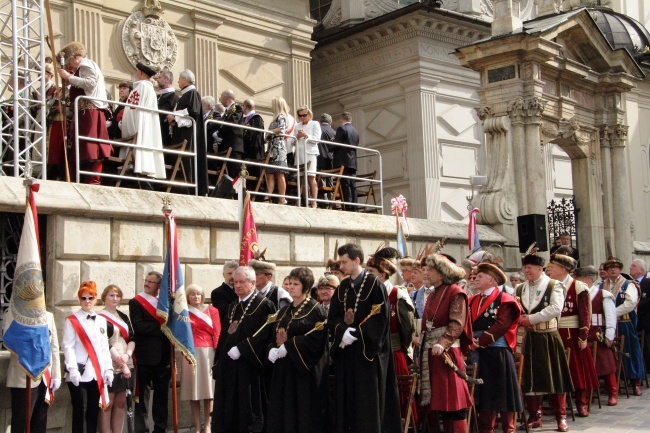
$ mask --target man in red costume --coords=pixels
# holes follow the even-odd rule
[[[464,370],[463,353],[468,351],[472,343],[472,333],[471,320],[468,311],[468,299],[466,294],[456,283],[465,276],[465,271],[440,254],[432,254],[422,260],[422,268],[427,272],[425,276],[434,288],[434,293],[428,297],[423,313],[422,322],[421,388],[420,396],[422,405],[428,407],[429,411],[436,412],[442,421],[445,433],[467,433],[467,408],[473,404],[466,381],[459,377],[443,360],[447,355],[460,370]],[[437,431],[437,426],[431,426],[432,417],[429,415],[430,431]]]
[[[103,75],[98,65],[86,57],[86,50],[83,44],[79,42],[72,42],[63,47],[57,58],[63,58],[65,63],[60,70],[60,74],[63,80],[67,80],[70,84],[70,103],[73,104],[78,97],[83,96],[105,100],[107,95]],[[105,111],[108,107],[108,103],[94,100],[83,99],[78,102],[79,113],[78,118],[78,135],[105,140],[109,139],[106,123]],[[88,140],[79,140],[79,161],[81,170],[99,173],[103,172],[103,161],[112,154],[112,145]],[[87,183],[98,185],[102,183],[99,175],[91,175],[85,179]],[[68,127],[73,128],[75,124],[71,122]],[[68,69],[75,72],[70,73]]]
[[[475,346],[478,346],[479,364],[478,376],[484,380],[484,384],[478,388],[478,397],[479,433],[493,433],[497,412],[501,415],[503,433],[513,433],[515,429],[514,416],[522,410],[521,397],[513,355],[516,344],[516,336],[521,309],[513,296],[499,289],[506,281],[506,276],[497,265],[489,263],[479,263],[474,269],[476,277],[475,288],[480,292],[469,300]]]

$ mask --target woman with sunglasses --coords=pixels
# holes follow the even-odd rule
[[[318,122],[313,120],[313,113],[305,104],[296,110],[298,123],[295,128],[294,135],[297,139],[296,154],[296,167],[304,164],[308,174],[309,198],[317,199],[318,189],[315,177],[317,170],[317,158],[319,154],[318,142],[309,142],[306,140],[319,140],[321,136],[321,128]],[[310,201],[310,207],[317,208],[317,202]]]
[[[86,433],[96,433],[99,408],[105,409],[109,403],[108,387],[112,385],[113,379],[113,367],[110,354],[107,333],[107,322],[104,317],[96,314],[94,310],[97,300],[97,294],[96,283],[92,281],[84,281],[77,292],[81,309],[66,318],[63,333],[63,346],[65,365],[72,406],[72,433],[84,433],[84,422],[86,427]],[[87,405],[84,405],[84,393],[86,397]]]

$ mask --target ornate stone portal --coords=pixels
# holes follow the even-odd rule
[[[569,155],[577,206],[581,209],[579,225],[581,259],[588,264],[599,263],[606,258],[605,245],[609,242],[615,254],[628,265],[632,258],[631,214],[625,146],[627,135],[624,111],[620,108],[621,95],[631,90],[643,74],[629,54],[621,56],[611,49],[589,15],[584,9],[523,24],[525,32],[460,48],[457,53],[461,63],[481,73],[481,107],[478,111],[486,134],[488,184],[482,188],[477,199],[481,207],[480,222],[492,225],[506,237],[516,242],[517,230],[515,215],[546,214],[546,176],[544,146],[549,143],[556,144]]]
[[[144,0],[141,10],[130,15],[126,20],[123,26],[122,37],[122,44],[125,54],[133,67],[139,62],[144,64],[155,70],[171,70],[176,62],[178,51],[178,45],[174,32],[166,21],[160,18],[163,12],[162,6],[158,0]]]

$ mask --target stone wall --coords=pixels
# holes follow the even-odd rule
[[[163,271],[164,247],[164,218],[161,212],[163,193],[47,181],[43,181],[36,199],[40,214],[47,214],[46,243],[46,301],[48,309],[54,313],[60,339],[65,317],[78,309],[77,290],[83,280],[95,280],[100,289],[109,284],[117,284],[124,292],[124,304],[142,289],[144,277],[149,270]],[[279,284],[293,267],[308,266],[318,275],[322,275],[326,259],[332,256],[336,242],[359,242],[367,254],[373,253],[381,242],[395,243],[395,221],[393,216],[372,215],[254,203],[253,210],[262,248],[267,248],[266,258],[279,266],[274,280]],[[222,282],[221,271],[223,262],[239,257],[237,201],[169,194],[179,230],[179,251],[184,271],[185,284],[195,283],[201,285],[208,293]],[[414,256],[425,242],[433,242],[447,235],[450,240],[444,251],[458,258],[467,256],[465,224],[436,222],[410,218],[409,249]],[[25,191],[20,178],[0,177],[0,212],[24,212]],[[71,414],[68,392],[64,388],[57,393],[57,400],[51,409],[50,431],[68,431]],[[506,240],[488,227],[479,226],[479,235],[483,245],[502,244]],[[10,413],[9,394],[7,388],[0,388],[0,426],[5,425]],[[181,426],[190,426],[189,408],[182,404],[180,411]],[[6,360],[0,356],[0,371],[6,371]],[[0,373],[0,384],[5,382]]]

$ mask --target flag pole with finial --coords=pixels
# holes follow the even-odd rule
[[[25,433],[30,433],[31,429],[31,380],[30,376],[26,374],[26,383],[25,390],[26,394],[25,405]],[[31,159],[27,159],[25,166],[25,178],[23,182],[26,189],[26,205],[29,205],[31,198],[31,190],[33,185],[37,183],[32,176],[32,163]],[[33,224],[37,224],[36,219]]]

